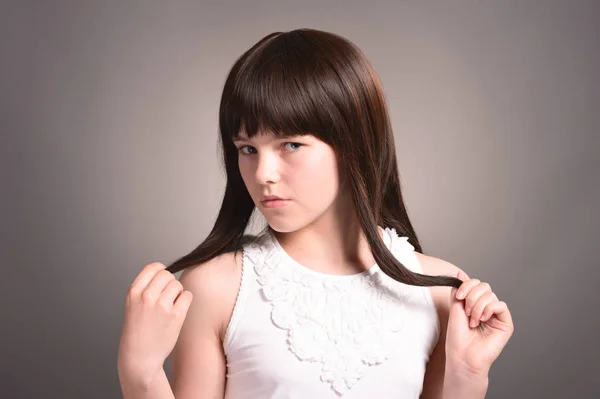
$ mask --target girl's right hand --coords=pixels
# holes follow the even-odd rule
[[[137,379],[139,383],[147,383],[158,371],[162,370],[165,361],[175,346],[192,300],[193,296],[191,292],[183,289],[182,285],[171,272],[167,271],[164,264],[156,262],[146,265],[135,279],[128,291],[126,296],[124,322],[119,346],[118,361],[119,370],[127,373],[127,377]]]

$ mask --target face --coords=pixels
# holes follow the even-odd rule
[[[334,211],[334,207],[339,198],[340,186],[336,157],[333,148],[326,143],[311,135],[278,138],[274,135],[265,133],[257,135],[250,139],[243,133],[233,142],[238,149],[238,163],[241,175],[256,206],[273,229],[279,232],[291,232],[306,226]],[[264,202],[264,196],[277,196],[285,201]]]

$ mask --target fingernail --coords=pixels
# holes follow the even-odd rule
[[[463,299],[464,295],[465,294],[461,291],[460,290],[457,296],[458,299]]]
[[[470,327],[474,327],[476,326],[476,322],[475,320],[471,320],[470,325]]]

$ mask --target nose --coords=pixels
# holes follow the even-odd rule
[[[267,153],[263,153],[258,155],[258,159],[255,174],[255,178],[256,182],[263,185],[268,184],[276,183],[280,179],[279,162],[279,158],[275,155]]]

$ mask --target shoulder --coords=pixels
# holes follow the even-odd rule
[[[242,250],[222,254],[202,264],[189,267],[183,270],[179,280],[184,288],[193,294],[192,306],[196,305],[196,310],[206,313],[204,319],[209,320],[215,331],[222,340],[235,304],[241,279],[242,267]]]
[[[424,273],[428,275],[451,275],[455,276],[461,269],[455,265],[449,262],[442,259],[420,253],[420,252],[415,251],[415,255],[416,255],[423,269]]]
[[[415,254],[420,264],[423,271],[423,274],[435,276],[439,275],[450,276],[456,276],[460,271],[465,272],[457,266],[445,260],[431,256],[415,251]],[[434,287],[427,287],[430,291],[440,317],[447,316],[451,302],[450,296],[452,287],[444,286],[436,286]]]

